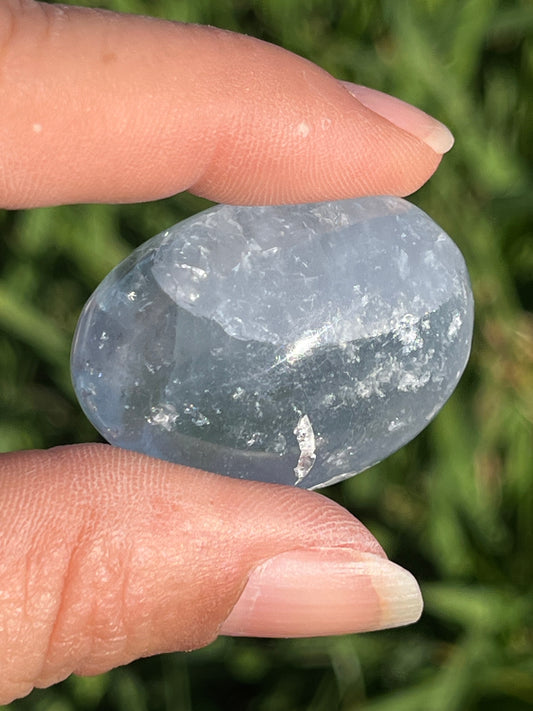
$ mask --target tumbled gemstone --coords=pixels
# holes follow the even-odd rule
[[[352,476],[391,454],[418,434],[434,417],[455,388],[469,357],[473,321],[473,302],[465,263],[456,245],[425,213],[399,197],[373,197],[325,203],[269,207],[216,206],[176,225],[141,246],[107,276],[86,304],[76,331],[72,355],[73,382],[82,407],[94,425],[110,443],[152,456],[235,477],[317,488]]]

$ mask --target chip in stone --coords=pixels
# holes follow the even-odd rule
[[[176,225],[141,246],[107,276],[86,304],[76,331],[72,355],[73,383],[82,407],[93,424],[110,443],[156,457],[230,476],[316,488],[350,477],[386,457],[417,435],[434,417],[454,390],[469,358],[473,320],[473,301],[467,271],[461,253],[451,239],[422,211],[399,197],[368,198],[292,206],[260,207],[216,206]]]

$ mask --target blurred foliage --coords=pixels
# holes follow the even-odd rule
[[[326,492],[356,513],[377,536],[393,559],[411,570],[421,582],[427,606],[420,624],[403,629],[348,637],[290,641],[222,639],[202,651],[146,659],[94,679],[71,678],[56,687],[11,704],[12,711],[129,710],[356,711],[520,711],[533,708],[533,456],[533,200],[533,3],[526,0],[102,0],[90,4],[105,8],[216,25],[272,41],[313,60],[337,76],[388,91],[432,113],[450,126],[458,141],[432,180],[412,198],[457,240],[469,264],[477,306],[475,340],[469,368],[454,396],[426,432],[381,465]],[[187,194],[156,203],[131,206],[77,206],[0,214],[0,450],[40,447],[97,438],[75,402],[68,375],[68,350],[80,306],[106,272],[144,238],[204,207],[206,203]]]

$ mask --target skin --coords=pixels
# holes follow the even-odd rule
[[[0,704],[28,693],[33,687],[50,685],[73,673],[96,674],[139,657],[166,651],[195,649],[212,641],[218,633],[293,636],[350,632],[400,624],[416,619],[421,610],[402,612],[394,600],[408,588],[415,603],[418,595],[408,573],[388,562],[377,541],[352,515],[321,495],[291,488],[223,478],[99,444],[0,455]],[[186,189],[214,200],[242,204],[316,201],[378,193],[409,194],[429,179],[451,141],[446,129],[422,112],[374,91],[342,84],[320,68],[280,48],[221,30],[24,0],[2,0],[0,12],[0,206],[9,209],[80,202],[128,202],[154,200]],[[320,602],[302,612],[299,602],[311,579]]]

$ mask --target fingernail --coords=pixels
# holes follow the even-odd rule
[[[357,553],[349,549],[335,548],[321,549],[288,551],[264,562],[253,570],[239,599],[220,629],[220,634],[235,636],[268,637],[306,637],[343,634],[382,629],[409,624],[420,618],[423,604],[418,584],[409,572],[384,558],[370,554]]]
[[[450,150],[454,142],[453,134],[444,124],[417,108],[401,100],[382,92],[349,82],[342,81],[343,86],[366,107],[412,135],[423,141],[439,154],[443,154]]]

